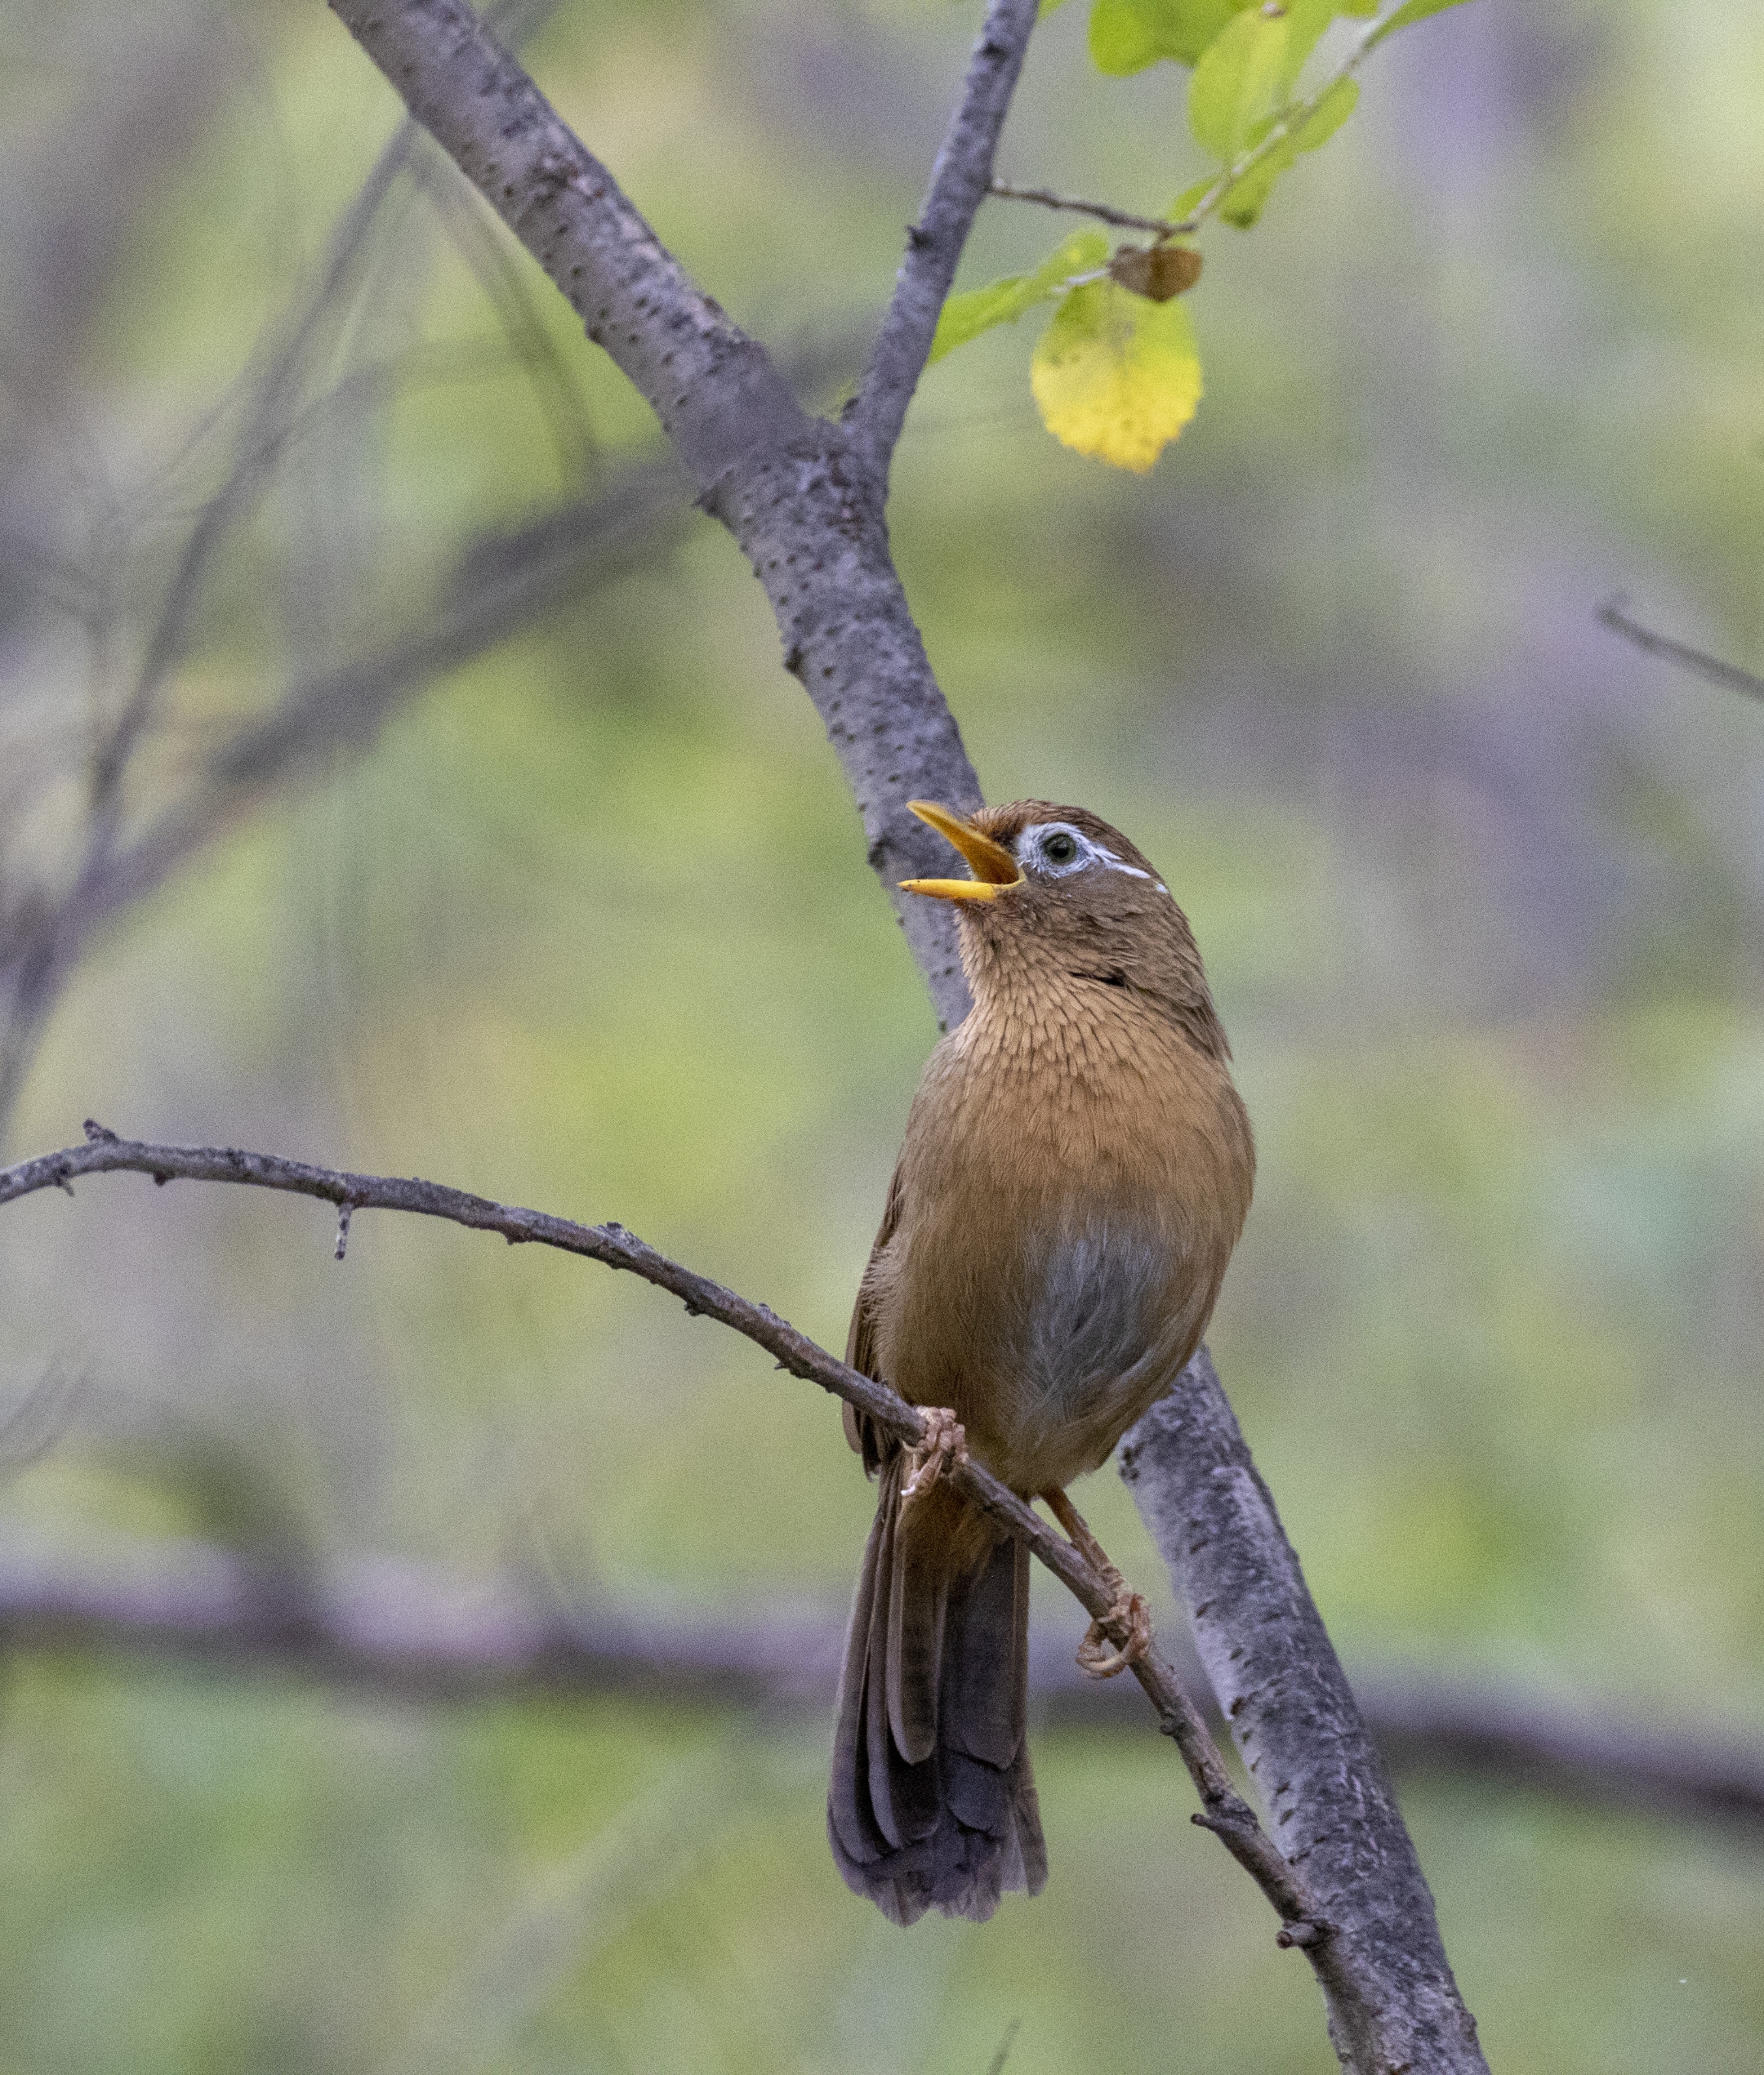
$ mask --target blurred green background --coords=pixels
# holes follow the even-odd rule
[[[1032,323],[993,334],[928,376],[899,456],[891,524],[908,592],[990,797],[1045,795],[1098,809],[1153,856],[1196,922],[1260,1139],[1259,1196],[1211,1334],[1222,1372],[1349,1668],[1401,1663],[1740,1737],[1764,1738],[1764,708],[1640,657],[1594,621],[1601,599],[1755,670],[1764,658],[1764,15],[1734,0],[1477,0],[1387,47],[1347,131],[1288,180],[1254,234],[1211,233],[1193,309],[1209,385],[1197,422],[1144,481],[1071,456],[1039,430],[1026,383]],[[404,1705],[283,1679],[15,1654],[0,1692],[0,2071],[985,2071],[1015,2019],[1009,2070],[1287,2074],[1333,2067],[1310,1975],[1213,1841],[1156,1738],[1050,1731],[1036,1752],[1054,1871],[1040,1900],[901,1935],[844,1892],[822,1835],[825,1728],[614,1703]],[[931,1023],[829,750],[734,549],[679,498],[514,639],[339,734],[87,948],[34,1049],[4,1156],[66,1144],[90,1114],[131,1137],[249,1145],[626,1224],[839,1347]],[[122,810],[146,828],[218,740],[306,677],[416,637],[473,545],[580,495],[612,499],[653,443],[643,409],[531,268],[421,149],[390,185],[340,287],[283,365],[337,224],[396,125],[390,93],[318,0],[193,7],[12,0],[0,13],[0,894],[52,904],[78,871],[90,750],[122,706],[204,505],[256,456],[202,581]],[[197,1536],[312,1570],[391,1552],[473,1579],[535,1578],[571,1606],[840,1607],[871,1508],[828,1401],[640,1285],[441,1226],[363,1214],[340,1269],[321,1206],[116,1177],[0,1218],[0,1411],[55,1398],[57,1438],[0,1488],[0,1552],[124,1568],[151,1538]],[[527,51],[543,85],[697,276],[828,403],[860,363],[974,26],[944,2],[564,2]],[[1475,1782],[1414,1778],[1403,1791],[1461,1984],[1503,2075],[1748,2075],[1764,2060],[1764,1841]],[[1000,172],[1153,210],[1189,180],[1176,70],[1098,79],[1073,4],[1037,36]],[[982,213],[963,283],[1035,262],[1067,226],[1003,203]],[[1082,1502],[1130,1575],[1156,1565],[1125,1494],[1105,1475]]]

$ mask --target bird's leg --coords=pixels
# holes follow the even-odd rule
[[[1098,1572],[1113,1601],[1106,1615],[1092,1620],[1077,1652],[1077,1664],[1088,1676],[1100,1679],[1112,1676],[1143,1659],[1150,1647],[1153,1635],[1148,1608],[1142,1596],[1131,1591],[1062,1489],[1053,1486],[1042,1494],[1074,1545]],[[1105,1646],[1119,1637],[1117,1648]]]
[[[951,1409],[935,1407],[919,1407],[927,1427],[924,1439],[908,1452],[908,1472],[901,1493],[904,1501],[932,1488],[949,1465],[965,1465],[969,1459],[964,1427]]]

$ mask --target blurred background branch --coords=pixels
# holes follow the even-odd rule
[[[687,489],[670,460],[604,456],[580,388],[485,208],[416,123],[406,122],[378,156],[299,296],[274,315],[223,399],[182,434],[133,501],[51,462],[67,436],[79,346],[126,229],[128,201],[154,168],[127,162],[38,174],[63,199],[34,256],[43,287],[36,323],[15,334],[0,479],[8,582],[0,581],[0,635],[16,652],[0,688],[0,738],[7,750],[0,830],[0,1142],[47,1017],[96,930],[288,789],[369,752],[393,714],[455,671],[675,546],[688,511]],[[284,571],[279,602],[302,663],[278,688],[236,659],[240,583],[255,584],[265,505],[287,492],[297,447],[324,447],[336,461],[411,390],[483,380],[506,368],[527,385],[553,442],[562,499],[442,549],[439,568],[414,581],[389,532],[376,541],[334,479]],[[497,329],[488,341],[382,354],[363,319],[374,305],[404,296],[418,202],[477,282]],[[193,36],[105,82],[116,102],[101,127],[124,153],[180,151],[187,132],[157,113],[186,78],[214,82],[211,51]],[[502,8],[498,26],[518,42],[551,12],[551,0]],[[384,565],[386,600],[360,581],[372,563]],[[83,672],[65,670],[70,635],[90,657]],[[85,276],[68,269],[69,252],[90,256]],[[411,630],[401,640],[383,639],[388,621]]]
[[[1646,653],[1667,660],[1706,682],[1759,699],[1764,699],[1764,678],[1650,630],[1632,618],[1625,609],[1628,601],[1620,596],[1601,604],[1597,612],[1598,621]]]
[[[607,1606],[569,1605],[513,1579],[466,1579],[405,1559],[359,1557],[328,1563],[322,1576],[270,1570],[247,1554],[214,1544],[163,1541],[103,1550],[102,1562],[54,1556],[13,1538],[0,1539],[0,1649],[200,1664],[218,1673],[288,1674],[422,1704],[617,1695],[660,1706],[824,1717],[837,1684],[845,1625],[839,1608],[716,1606],[619,1598]],[[1578,1697],[1457,1680],[1384,1663],[1353,1676],[1361,1709],[1391,1762],[1401,1770],[1457,1773],[1601,1807],[1627,1807],[1764,1832],[1764,1748],[1685,1725],[1624,1718]],[[1074,1660],[1076,1622],[1040,1618],[1031,1632],[1031,1697],[1044,1725],[1083,1730],[1143,1731],[1143,1703],[1125,1683],[1085,1678]],[[1178,1629],[1162,1635],[1192,1698],[1223,1741],[1226,1731],[1192,1647]]]

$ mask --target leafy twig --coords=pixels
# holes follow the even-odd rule
[[[960,101],[935,163],[918,222],[911,229],[895,290],[860,391],[846,416],[854,439],[884,480],[973,220],[990,182],[994,152],[1037,15],[1038,0],[991,0]]]

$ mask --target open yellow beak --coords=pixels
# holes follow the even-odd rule
[[[948,808],[930,802],[915,800],[908,803],[911,812],[943,835],[968,861],[975,876],[971,879],[919,879],[899,882],[902,890],[938,898],[957,901],[991,901],[1023,881],[1023,875],[1010,853]]]

